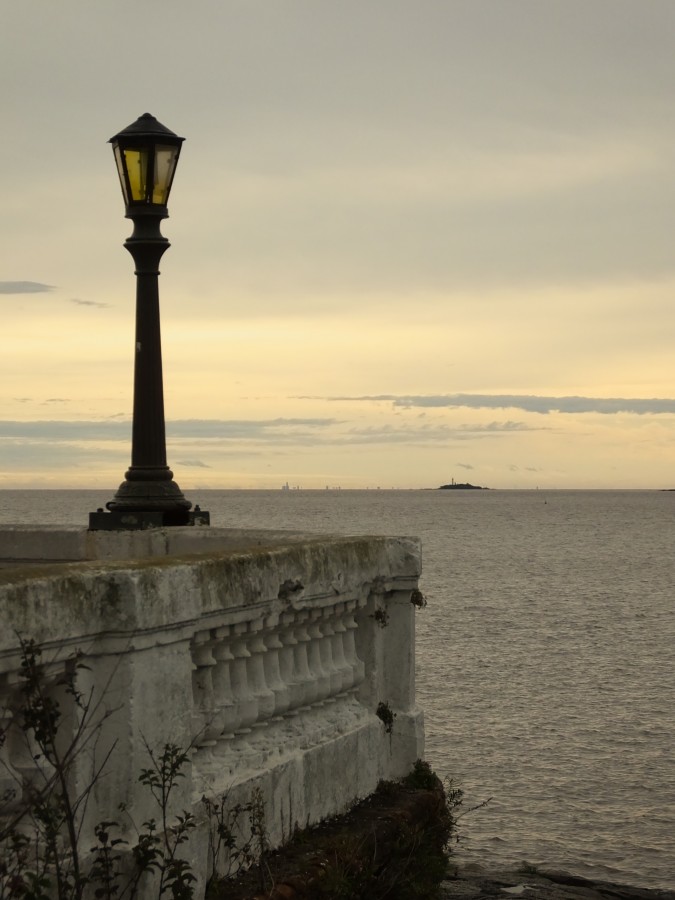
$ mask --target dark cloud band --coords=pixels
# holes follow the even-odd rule
[[[675,414],[675,399],[667,398],[596,398],[576,396],[566,396],[558,397],[531,395],[492,395],[470,394],[434,395],[388,395],[381,395],[328,397],[323,399],[334,401],[390,401],[394,407],[412,408],[456,408],[493,409],[515,409],[542,414],[558,413],[597,413],[605,415],[628,413],[640,415],[653,414]]]
[[[53,286],[35,282],[27,281],[0,281],[0,294],[15,294],[38,293],[48,292],[54,289]]]
[[[283,434],[297,436],[302,433],[311,432],[337,424],[337,420],[328,418],[278,418],[266,420],[175,420],[167,422],[166,429],[168,439],[253,439],[273,435],[278,439]],[[43,420],[26,421],[0,420],[0,439],[46,440],[71,442],[90,441],[129,441],[131,433],[131,421],[114,419],[116,420],[92,421]]]

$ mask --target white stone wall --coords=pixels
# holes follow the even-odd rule
[[[201,797],[247,803],[255,786],[263,792],[270,843],[281,844],[295,829],[343,811],[356,799],[371,793],[380,779],[403,776],[423,753],[423,720],[414,698],[414,607],[410,599],[420,575],[420,549],[415,538],[345,538],[199,528],[179,528],[140,533],[92,533],[76,530],[11,529],[0,534],[0,555],[17,560],[0,566],[0,707],[7,722],[20,701],[18,633],[43,644],[51,689],[58,692],[59,675],[75,650],[83,654],[82,687],[93,691],[98,715],[105,718],[97,742],[78,758],[77,783],[85,786],[109,751],[103,777],[98,778],[83,830],[88,845],[95,821],[114,818],[121,800],[129,808],[122,825],[133,842],[132,820],[139,824],[153,813],[148,790],[137,784],[138,773],[148,765],[146,745],[156,751],[169,741],[192,750],[173,810],[191,809],[201,823],[188,852],[202,884],[210,873],[208,827]],[[5,781],[26,785],[36,764],[18,734],[1,747],[0,795]],[[381,703],[395,716],[390,733],[375,712]]]

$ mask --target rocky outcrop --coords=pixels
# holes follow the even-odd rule
[[[502,871],[488,870],[476,865],[458,868],[455,878],[443,881],[440,897],[444,900],[487,900],[493,898],[523,897],[527,900],[675,900],[675,890],[646,889],[584,879],[562,872],[546,872]]]
[[[345,814],[297,834],[279,850],[265,856],[261,863],[231,879],[211,882],[206,900],[344,900],[351,897],[372,900],[435,897],[447,866],[446,844],[453,831],[454,823],[443,786],[424,763],[418,763],[410,776],[400,782],[382,782],[375,793]]]

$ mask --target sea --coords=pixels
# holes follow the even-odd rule
[[[579,876],[647,887],[675,888],[675,493],[666,491],[428,490],[185,491],[191,500],[210,511],[213,526],[277,528],[325,533],[415,535],[423,541],[423,576],[420,584],[428,605],[417,612],[417,701],[426,713],[426,757],[436,772],[464,790],[456,851],[461,862],[511,866],[525,863],[545,869],[563,869]],[[86,524],[88,514],[111,498],[97,491],[4,491],[0,491],[0,523]]]

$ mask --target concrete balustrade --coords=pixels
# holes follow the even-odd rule
[[[210,873],[208,821],[201,798],[247,803],[254,787],[263,791],[270,842],[275,846],[289,837],[293,829],[338,813],[373,791],[380,779],[403,776],[423,752],[423,720],[415,703],[413,590],[417,590],[420,567],[419,543],[413,538],[327,537],[265,531],[249,532],[212,528],[180,528],[121,534],[70,529],[5,529],[0,532],[0,717],[9,730],[0,750],[0,793],[13,788],[16,797],[0,810],[6,816],[16,808],[32,779],[45,778],[14,717],[21,704],[19,635],[37,640],[44,648],[46,683],[67,715],[65,728],[72,728],[71,698],[63,692],[60,676],[77,651],[86,667],[80,676],[92,692],[100,729],[95,746],[76,759],[75,782],[86,786],[104,755],[111,752],[87,807],[82,839],[88,849],[95,822],[116,817],[118,803],[127,803],[130,821],[121,823],[133,843],[131,824],[155,814],[148,791],[136,782],[139,772],[148,765],[147,748],[159,751],[167,741],[190,749],[189,764],[180,782],[174,812],[191,809],[200,824],[186,852],[202,884]],[[382,702],[396,715],[390,734],[375,713]]]

